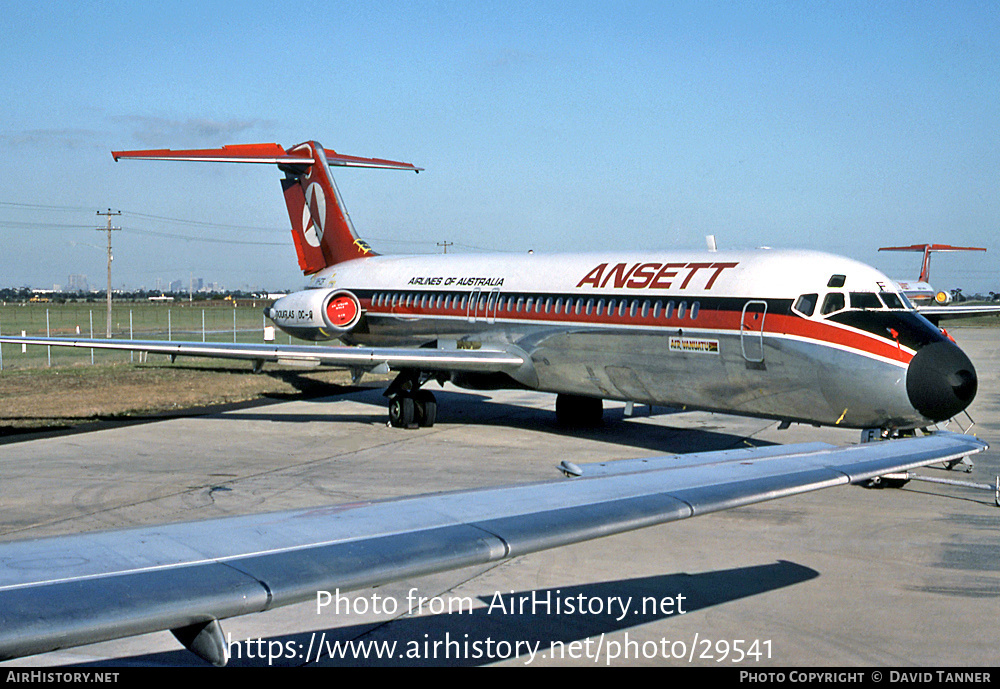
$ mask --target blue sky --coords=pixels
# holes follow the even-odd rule
[[[430,253],[444,240],[468,251],[660,250],[704,247],[704,234],[715,234],[722,247],[798,247],[832,251],[875,265],[894,277],[916,277],[918,255],[877,253],[878,246],[930,242],[986,246],[988,254],[936,256],[931,277],[936,287],[1000,291],[1000,93],[1000,5],[994,2],[915,2],[391,3],[126,3],[104,2],[17,3],[4,0],[0,20],[0,88],[4,101],[0,146],[0,285],[50,286],[84,272],[94,287],[104,286],[105,261],[98,209],[122,210],[115,237],[114,284],[138,287],[193,275],[231,287],[289,288],[301,285],[276,169],[271,167],[111,161],[110,149],[177,148],[274,141],[289,146],[310,138],[343,153],[406,160],[427,169],[419,175],[373,170],[343,170],[336,177],[359,233],[383,253]]]

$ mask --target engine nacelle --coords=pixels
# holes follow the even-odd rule
[[[946,305],[950,303],[952,299],[951,295],[947,292],[943,291],[939,291],[935,293],[934,300],[937,304],[942,305]]]
[[[360,302],[354,294],[346,290],[306,290],[290,294],[277,300],[274,305],[265,309],[265,315],[272,320],[279,329],[298,338],[317,341],[335,339],[351,331],[359,322],[363,313]]]

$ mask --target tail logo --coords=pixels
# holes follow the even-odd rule
[[[319,184],[314,182],[305,189],[305,204],[303,208],[303,233],[308,244],[314,247],[319,247],[324,231],[323,223],[326,217],[326,205],[325,196],[322,188]]]

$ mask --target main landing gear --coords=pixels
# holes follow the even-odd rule
[[[430,427],[435,424],[437,412],[437,401],[431,392],[419,389],[423,381],[418,371],[402,371],[386,390],[384,394],[389,400],[389,425],[400,428]]]
[[[436,420],[437,404],[435,397],[430,391],[418,390],[411,393],[406,392],[393,395],[389,398],[389,424],[394,427],[406,428],[425,427],[433,426]]]

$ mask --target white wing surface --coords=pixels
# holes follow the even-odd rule
[[[226,646],[217,620],[316,598],[316,590],[348,590],[493,561],[612,534],[827,487],[851,483],[936,462],[957,459],[986,449],[986,444],[970,436],[943,433],[920,438],[838,447],[816,443],[636,461],[615,473],[583,470],[581,478],[204,521],[0,544],[0,658],[10,658],[170,628],[187,647],[217,665],[226,663]]]
[[[944,320],[985,316],[1000,316],[1000,305],[972,304],[974,305],[919,305],[915,307],[918,313],[936,322]]]
[[[416,368],[427,371],[515,372],[527,362],[527,356],[519,354],[516,347],[511,347],[511,351],[496,349],[443,349],[421,348],[322,346],[228,343],[152,340],[0,336],[0,343],[38,345],[148,352],[173,356],[191,356],[292,364],[297,365],[321,365],[369,370],[383,364],[391,369]]]

